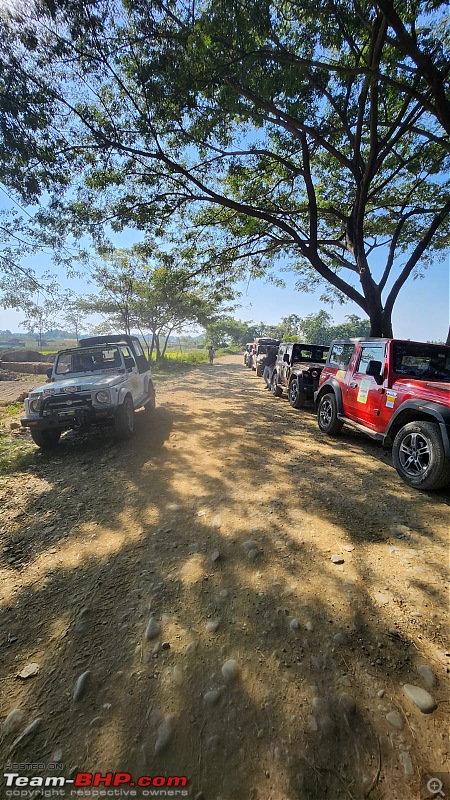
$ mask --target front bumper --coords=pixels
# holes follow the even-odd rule
[[[83,405],[75,408],[62,408],[47,410],[43,411],[40,416],[32,417],[28,417],[21,419],[21,426],[43,430],[63,430],[73,428],[87,427],[92,424],[114,418],[116,407],[111,405],[107,405],[100,407],[95,407],[88,405]]]

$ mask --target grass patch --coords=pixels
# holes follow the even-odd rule
[[[25,471],[34,460],[36,452],[36,448],[34,444],[30,439],[28,433],[20,433],[9,431],[9,423],[18,421],[23,414],[23,403],[11,403],[0,408],[0,475],[8,475],[18,472]]]
[[[9,423],[17,421],[23,413],[23,403],[12,403],[0,407],[0,475],[6,475],[25,470],[33,460],[36,451],[34,446],[27,436],[25,439],[25,434],[18,434],[9,430]]]
[[[194,350],[187,350],[183,352],[177,351],[166,351],[164,358],[159,364],[152,362],[151,367],[156,372],[172,371],[176,369],[209,362],[208,350],[203,350],[196,349]],[[215,358],[225,355],[237,354],[241,354],[242,350],[239,348],[223,348],[216,350]]]
[[[21,436],[13,435],[8,432],[0,430],[0,475],[7,475],[16,472],[25,471],[35,459],[36,449],[34,444]]]
[[[14,402],[16,403],[11,403],[0,408],[0,416],[15,417],[23,412],[23,402]]]

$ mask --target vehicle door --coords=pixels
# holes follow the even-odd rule
[[[280,378],[279,383],[283,385],[283,386],[287,386],[292,363],[293,344],[286,346],[280,366]]]
[[[277,359],[275,363],[274,368],[276,371],[278,377],[277,378],[278,382],[281,383],[282,376],[283,360],[284,355],[286,348],[284,345],[281,345],[278,350]]]
[[[134,350],[139,380],[140,400],[144,399],[148,395],[149,365],[141,345],[137,338],[132,338],[132,346]]]
[[[348,371],[343,391],[344,413],[352,419],[368,427],[375,429],[381,424],[379,419],[382,407],[384,390],[383,383],[386,343],[381,341],[375,343],[362,343],[353,369]],[[368,373],[374,365],[376,361],[380,367],[377,377]]]
[[[125,366],[127,371],[128,381],[135,406],[141,401],[144,393],[142,375],[139,374],[134,354],[127,345],[121,345],[121,350],[125,360]]]

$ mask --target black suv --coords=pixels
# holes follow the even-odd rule
[[[288,391],[288,398],[292,407],[297,409],[303,407],[307,400],[314,400],[314,392],[318,389],[320,375],[326,360],[329,349],[329,346],[298,343],[287,343],[283,342],[280,346],[271,381],[271,391],[277,397],[281,396],[284,389]]]

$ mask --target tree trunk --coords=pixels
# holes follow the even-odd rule
[[[160,343],[159,334],[155,333],[154,335],[155,339],[156,357],[156,362],[159,362],[161,359]]]
[[[368,302],[368,314],[370,321],[370,336],[380,338],[393,338],[393,332],[391,316],[391,312],[383,309],[381,303],[377,303],[372,307],[372,303]]]
[[[166,351],[168,343],[169,338],[172,332],[173,328],[171,329],[170,329],[165,339],[165,341],[163,349],[161,356],[161,358],[164,358]]]

